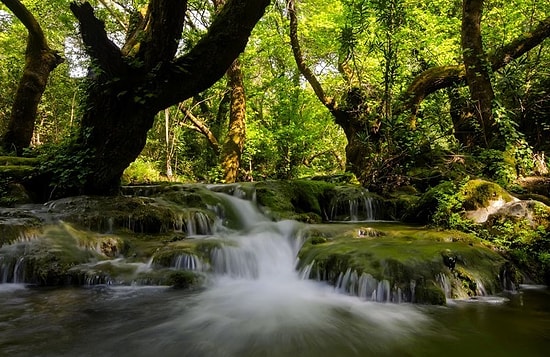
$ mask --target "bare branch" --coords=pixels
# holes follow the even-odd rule
[[[178,108],[185,116],[185,118],[189,119],[192,123],[195,129],[199,132],[205,136],[209,144],[214,151],[217,156],[219,155],[220,151],[220,146],[218,141],[214,134],[210,130],[206,125],[198,118],[182,103],[178,104]]]

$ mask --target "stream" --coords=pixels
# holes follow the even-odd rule
[[[208,273],[204,286],[191,290],[179,290],[161,286],[140,286],[92,285],[80,287],[46,288],[10,283],[0,284],[0,356],[133,356],[256,357],[301,356],[306,357],[395,356],[547,356],[550,348],[550,290],[540,286],[523,286],[520,291],[502,296],[488,296],[470,300],[449,300],[447,306],[431,306],[372,302],[340,293],[324,282],[303,279],[296,269],[297,255],[302,243],[301,225],[293,221],[272,222],[259,213],[250,202],[227,196],[238,214],[240,230],[223,229],[216,234],[228,242],[212,254],[212,272]]]
[[[7,284],[0,287],[0,355],[9,356],[303,356],[547,356],[550,343],[550,293],[548,289],[526,287],[508,300],[451,303],[446,307],[399,305],[361,302],[343,298],[327,302],[326,297],[320,296],[310,301],[280,300],[266,308],[253,305],[269,302],[257,297],[251,301],[246,299],[252,287],[235,287],[223,296],[223,282],[216,289],[188,292],[156,287],[119,287],[97,286],[88,288],[32,289],[17,285]]]

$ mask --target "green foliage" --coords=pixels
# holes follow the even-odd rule
[[[539,283],[550,283],[550,211],[547,206],[541,206],[535,210],[537,216],[535,223],[526,218],[512,219],[507,219],[504,217],[498,217],[492,220],[486,229],[479,230],[478,234],[494,244],[501,250],[510,256],[514,262],[527,274],[529,278]]]
[[[39,176],[44,177],[48,184],[49,198],[60,197],[70,195],[80,194],[80,190],[91,173],[88,162],[93,159],[93,151],[88,148],[82,148],[76,144],[74,137],[69,137],[59,143],[54,143],[41,146],[35,153],[40,163],[38,168]]]
[[[471,222],[462,218],[461,213],[464,199],[464,195],[461,188],[467,182],[467,178],[462,182],[455,182],[447,181],[440,184],[427,191],[422,197],[418,204],[417,210],[420,214],[419,218],[436,226],[448,229],[456,229],[467,232],[471,231]]]
[[[129,166],[124,172],[122,178],[122,184],[138,184],[151,183],[160,181],[160,173],[152,162],[144,160],[144,159],[140,157],[133,162]]]

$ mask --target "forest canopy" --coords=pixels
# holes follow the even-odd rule
[[[226,182],[339,175],[346,171],[352,173],[363,186],[380,193],[407,185],[428,186],[439,180],[464,176],[486,177],[509,186],[520,176],[546,173],[550,128],[550,3],[538,0],[480,0],[415,2],[408,0],[196,0],[180,1],[156,0],[104,0],[68,3],[64,1],[2,0],[0,7],[0,116],[3,154],[39,157],[48,196],[79,194],[107,194],[116,192],[124,172],[124,183],[165,180]]]

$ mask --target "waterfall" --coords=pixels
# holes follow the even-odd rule
[[[323,281],[308,279],[315,265],[310,264],[305,271],[297,271],[297,255],[304,240],[300,223],[293,221],[272,222],[262,215],[253,202],[220,193],[224,201],[222,214],[226,217],[230,215],[239,222],[240,229],[216,232],[225,243],[211,251],[211,261],[213,274],[209,285],[189,302],[191,308],[168,328],[177,330],[192,340],[204,341],[190,346],[187,352],[191,355],[269,355],[270,346],[305,345],[322,350],[329,340],[336,337],[345,339],[350,333],[369,337],[360,341],[347,341],[352,344],[365,342],[374,348],[375,344],[367,341],[380,341],[389,336],[408,334],[418,330],[417,322],[426,323],[425,315],[410,306],[391,304],[374,304],[374,301],[393,301],[390,283],[386,280],[379,282],[371,276],[350,270],[341,275],[339,286],[333,288]],[[242,351],[250,348],[258,353],[247,354]],[[349,290],[360,297],[350,295]]]
[[[25,236],[22,236],[13,243],[5,245],[0,248],[0,283],[8,283],[21,284],[25,282],[26,270],[26,265],[28,262],[25,256],[28,252],[30,248],[28,247],[36,240]]]
[[[174,231],[179,232],[185,232],[190,237],[202,235],[211,235],[214,230],[214,223],[210,217],[204,212],[200,210],[194,209],[189,209],[184,212],[177,214],[173,222],[174,226]]]
[[[186,270],[193,271],[201,271],[206,270],[206,264],[202,262],[200,258],[193,254],[183,254],[176,256],[172,265],[176,269]]]
[[[340,273],[336,281],[334,290],[340,293],[359,297],[361,300],[377,302],[389,302],[400,303],[409,299],[404,299],[403,292],[397,288],[392,289],[389,281],[385,279],[379,281],[371,275],[363,272],[360,276],[355,270],[348,268],[345,273]],[[312,263],[303,268],[300,275],[305,278],[309,277],[314,263]],[[321,277],[317,276],[317,280],[322,280]]]
[[[369,195],[368,191],[361,189],[355,189],[351,193],[348,188],[340,194],[338,194],[330,201],[328,212],[328,220],[337,222],[340,221],[351,222],[374,221],[379,219],[380,215],[378,207],[378,201]]]
[[[442,273],[440,273],[436,275],[436,280],[445,294],[446,299],[450,299],[452,298],[451,294],[452,288],[451,283],[449,279],[446,274]]]
[[[20,256],[6,257],[0,256],[0,283],[11,283],[20,284],[24,283],[25,275],[25,256]]]

